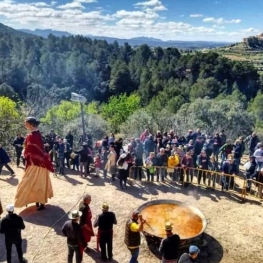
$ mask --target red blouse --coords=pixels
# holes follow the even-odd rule
[[[33,164],[34,165],[42,167],[47,169],[52,172],[54,171],[53,167],[49,154],[45,153],[41,134],[38,129],[37,131],[32,131],[26,138],[25,143],[25,147],[24,156],[26,160],[26,167],[27,167]]]

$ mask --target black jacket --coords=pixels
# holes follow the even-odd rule
[[[174,235],[164,238],[161,242],[159,250],[162,256],[165,260],[174,260],[178,258],[178,252],[180,245],[180,238],[178,235],[174,234]]]
[[[109,211],[104,211],[106,212],[101,213],[96,219],[94,223],[94,227],[99,227],[99,230],[104,231],[111,231],[113,228],[113,224],[117,224],[117,222],[116,217],[114,213]]]
[[[67,242],[69,245],[76,246],[81,245],[86,248],[87,244],[84,239],[82,232],[81,226],[77,223],[72,221],[73,220],[69,220],[67,221],[66,221],[62,228],[62,229],[63,234],[67,237]]]
[[[0,233],[5,234],[5,236],[6,240],[11,241],[19,241],[22,239],[21,236],[21,230],[25,229],[25,226],[22,217],[16,214],[9,213],[6,217],[2,219],[0,230]]]

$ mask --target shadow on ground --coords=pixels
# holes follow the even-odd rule
[[[188,253],[189,247],[192,244],[196,245],[200,248],[200,253],[196,262],[197,263],[205,262],[208,263],[217,263],[221,262],[224,253],[222,245],[213,237],[205,233],[204,233],[201,240],[197,243],[192,243],[185,247],[180,249],[179,252],[179,257],[184,253]],[[155,255],[157,259],[161,259],[161,256],[158,250],[159,246],[160,246],[160,242],[152,243],[154,242],[146,242],[147,246],[141,249],[149,249],[151,253]]]
[[[1,235],[0,238],[0,252],[1,250],[0,257],[0,262],[7,262],[6,259],[6,255],[5,242],[4,235]],[[12,262],[19,262],[15,245],[13,245],[12,250]],[[22,241],[22,249],[24,255],[27,251],[27,241],[28,240],[24,239]]]
[[[48,227],[52,227],[54,231],[55,231],[57,235],[63,235],[61,231],[61,229],[65,221],[68,220],[67,214],[61,207],[47,204],[45,210],[39,211],[36,210],[36,206],[31,206],[21,211],[19,215],[24,219],[24,221],[35,225]],[[55,227],[53,225],[56,223]]]

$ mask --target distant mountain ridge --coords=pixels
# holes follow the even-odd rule
[[[15,35],[19,37],[32,37],[35,35],[30,32],[25,32],[17,30],[13,28],[7,26],[1,23],[0,24],[0,33],[5,34],[11,34]]]
[[[144,37],[137,37],[129,39],[122,39],[118,38],[101,36],[86,35],[84,36],[92,39],[103,40],[107,41],[108,43],[112,43],[116,40],[121,46],[128,42],[132,46],[138,46],[143,44],[147,44],[148,46],[155,47],[159,46],[163,48],[171,47],[175,47],[183,49],[192,49],[209,48],[213,48],[227,46],[234,43],[226,42],[201,41],[188,41],[172,40],[164,41],[160,39]],[[20,31],[27,33],[36,35],[42,37],[47,38],[49,34],[59,37],[65,36],[66,37],[75,35],[66,31],[58,31],[50,29],[43,29],[45,30],[39,29],[32,30],[26,29],[20,29]]]

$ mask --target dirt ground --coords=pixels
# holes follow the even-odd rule
[[[263,233],[262,228],[263,212],[262,205],[258,200],[250,199],[245,203],[241,203],[238,197],[221,191],[213,191],[193,186],[185,188],[167,183],[138,183],[123,191],[118,190],[118,180],[114,185],[110,185],[110,179],[96,178],[83,179],[68,169],[68,176],[59,178],[51,176],[55,196],[49,203],[44,211],[37,212],[34,205],[16,210],[24,219],[27,228],[23,231],[23,243],[24,255],[28,262],[43,263],[49,262],[60,263],[67,262],[67,251],[66,240],[63,236],[60,229],[67,218],[67,212],[77,206],[84,192],[92,195],[91,207],[94,219],[99,212],[102,202],[106,201],[110,204],[110,209],[116,213],[118,223],[114,230],[114,247],[113,251],[114,257],[113,263],[120,263],[129,262],[129,252],[123,243],[125,223],[131,211],[153,198],[164,199],[171,199],[185,202],[199,208],[209,221],[205,236],[208,245],[200,250],[200,263],[262,263]],[[7,172],[0,176],[0,195],[3,206],[13,202],[17,186],[22,174],[23,170],[14,168],[16,172],[16,177],[10,177]],[[139,258],[139,263],[148,263],[161,262],[149,251],[144,237]],[[84,263],[100,262],[99,254],[95,251],[84,255]],[[4,237],[0,235],[0,262],[6,262],[4,244]],[[96,243],[95,236],[91,242],[90,247],[95,249]],[[14,263],[18,262],[14,248],[13,251]]]

